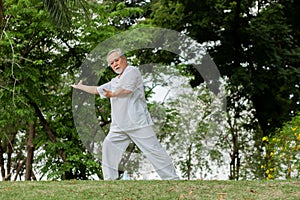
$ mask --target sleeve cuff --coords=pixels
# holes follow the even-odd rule
[[[97,90],[101,98],[107,98],[104,96],[104,92],[102,87],[97,87]]]

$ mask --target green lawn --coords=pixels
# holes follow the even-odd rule
[[[300,199],[300,180],[284,181],[183,181],[134,181],[51,181],[29,182],[0,182],[0,200],[17,200],[36,199],[40,200],[45,199],[60,199],[64,200],[87,199],[110,199],[130,200],[151,199],[155,200],[164,199],[187,199],[216,200],[220,199],[225,200],[233,199],[240,200],[244,199],[249,200],[275,200]]]

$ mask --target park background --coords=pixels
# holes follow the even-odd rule
[[[226,96],[226,109],[221,105],[222,101],[211,92],[196,69],[177,55],[158,49],[141,49],[128,53],[129,62],[138,66],[153,62],[156,74],[144,72],[146,95],[160,141],[173,158],[176,168],[182,179],[195,180],[219,179],[232,180],[297,179],[300,174],[300,116],[299,111],[300,101],[300,50],[299,46],[300,32],[299,14],[300,2],[291,0],[238,0],[234,1],[222,0],[134,1],[86,1],[18,0],[0,0],[0,75],[0,160],[1,176],[3,181],[24,180],[85,180],[102,179],[101,164],[82,143],[73,120],[71,84],[77,81],[83,60],[101,42],[123,32],[142,27],[159,27],[174,30],[189,36],[206,48],[221,74],[221,97]],[[107,134],[110,121],[109,100],[96,98],[95,108],[99,121],[97,125]],[[129,156],[125,156],[121,163],[132,179],[143,178],[141,170],[133,167]],[[96,73],[101,77],[99,85],[109,80],[115,75],[108,67]],[[130,145],[126,155],[140,152],[135,146]],[[139,157],[133,161],[139,166],[145,166],[143,158]],[[153,171],[147,168],[145,175]]]

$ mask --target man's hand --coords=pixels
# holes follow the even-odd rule
[[[104,95],[105,97],[109,98],[113,97],[113,92],[104,88],[103,87]]]
[[[70,86],[76,89],[80,89],[80,86],[84,85],[82,84],[82,80],[80,80],[78,84],[73,84]]]
[[[83,81],[81,79],[78,84],[73,84],[70,86],[76,89],[78,89],[91,94],[98,94],[97,87],[98,86],[90,86],[82,84]]]

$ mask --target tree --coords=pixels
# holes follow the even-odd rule
[[[298,3],[291,1],[277,1],[273,2],[259,1],[210,1],[183,1],[154,1],[151,8],[150,21],[152,24],[185,32],[200,43],[207,44],[213,44],[207,46],[208,51],[219,68],[223,77],[227,76],[232,87],[238,89],[231,98],[238,99],[245,98],[250,100],[255,110],[254,117],[258,121],[250,124],[255,132],[254,138],[258,139],[261,134],[265,136],[272,134],[276,127],[279,127],[299,110],[299,90],[298,86],[299,74],[299,69],[297,66],[300,60],[299,54],[298,29],[295,23],[297,14],[294,12],[289,13],[287,10],[295,5],[297,7]],[[203,81],[198,72],[191,68],[187,68],[184,72],[188,71],[196,77],[189,82],[194,87],[198,85]],[[228,101],[228,108],[234,107],[234,102]]]
[[[231,3],[226,1],[219,2],[207,1],[200,4],[192,1],[179,1],[175,2],[157,1],[153,3],[152,21],[155,24],[181,31],[184,30],[192,37],[200,43],[211,41],[221,45],[215,45],[209,49],[210,54],[214,59],[222,74],[229,77],[231,84],[245,86],[241,94],[252,100],[256,111],[256,117],[265,135],[290,117],[290,112],[299,109],[297,105],[289,100],[289,95],[296,95],[295,86],[296,80],[283,78],[293,74],[298,78],[298,70],[295,66],[295,62],[299,62],[298,57],[298,50],[296,41],[291,38],[292,31],[283,12],[285,5],[288,5],[288,1],[281,3],[276,2],[264,5],[261,1],[255,12],[254,10],[256,1],[236,1]],[[195,74],[197,81],[190,83],[195,86],[200,83],[201,79]],[[164,8],[167,14],[163,16],[159,15]],[[169,22],[176,19],[176,23]]]
[[[15,171],[15,178],[22,177],[27,157],[26,179],[29,180],[33,177],[32,168],[33,153],[35,148],[37,156],[40,156],[41,149],[45,144],[37,143],[37,141],[47,143],[57,154],[64,164],[68,162],[66,153],[68,145],[64,145],[58,138],[66,136],[59,135],[57,130],[61,130],[65,129],[66,133],[75,133],[70,116],[66,117],[60,128],[55,129],[52,122],[53,116],[53,111],[57,113],[70,113],[70,106],[64,103],[69,102],[71,91],[65,85],[62,74],[66,73],[67,69],[73,65],[78,65],[83,55],[80,51],[75,54],[57,43],[58,39],[62,41],[67,40],[68,34],[63,34],[55,29],[50,22],[47,13],[41,9],[43,4],[29,1],[21,1],[16,4],[12,1],[6,1],[3,6],[5,13],[5,18],[6,26],[2,29],[1,40],[1,73],[3,78],[1,81],[1,103],[3,111],[1,115],[1,130],[4,135],[1,135],[1,164],[2,176],[4,180],[9,180]],[[78,142],[78,137],[74,135],[68,139],[79,144],[78,149],[82,148]],[[29,143],[27,156],[24,153],[23,149],[27,142],[27,137]],[[35,133],[34,135],[32,125],[36,121],[40,126],[35,126]],[[70,170],[61,170],[67,174]],[[73,129],[66,130],[67,125]],[[5,159],[5,153],[7,153],[7,159]],[[4,166],[4,160],[8,165]],[[72,80],[70,76],[68,82]],[[64,60],[68,60],[67,64]]]
[[[100,4],[90,2],[90,11],[94,13],[89,25],[82,17],[83,10],[75,6],[73,12],[69,29],[63,29],[59,28],[61,21],[53,25],[49,13],[45,11],[43,2],[31,1],[4,1],[3,7],[4,15],[3,20],[5,25],[2,30],[0,43],[1,47],[0,72],[2,78],[0,82],[1,98],[1,108],[0,129],[3,134],[0,135],[0,162],[2,179],[9,180],[14,174],[14,181],[18,178],[30,180],[41,179],[45,176],[49,179],[88,179],[94,174],[102,177],[100,165],[90,152],[85,147],[76,131],[72,116],[72,91],[69,85],[74,82],[79,73],[79,68],[87,54],[96,46],[98,42],[117,33],[120,28],[118,24],[110,24],[110,19],[114,17],[119,13],[132,18],[139,17],[140,9],[133,7],[123,12],[121,2],[119,9],[115,10],[115,5],[108,2]],[[50,11],[56,14],[65,11],[57,5],[72,1],[57,2]],[[101,113],[103,117],[101,122],[109,123],[109,116],[105,113]],[[53,10],[59,8],[58,12]],[[136,15],[132,15],[135,11]]]
[[[197,178],[199,179],[208,178],[210,173],[215,170],[214,165],[219,166],[221,163],[222,152],[214,147],[218,141],[220,129],[217,125],[215,120],[220,121],[219,117],[223,115],[222,111],[221,100],[218,98],[203,85],[192,89],[187,86],[181,86],[173,91],[172,90],[173,95],[165,103],[166,107],[165,112],[165,116],[161,119],[168,118],[168,123],[164,124],[159,133],[160,135],[162,134],[166,147],[169,151],[178,167],[183,177],[189,180]],[[177,84],[181,85],[178,81],[180,77],[177,77]]]
[[[237,88],[232,89],[229,83],[226,89],[226,95],[228,98],[229,104],[233,105],[232,107],[228,108],[224,117],[223,125],[223,130],[220,135],[217,146],[224,151],[228,152],[229,156],[229,179],[234,180],[249,179],[262,178],[263,173],[260,169],[261,161],[262,163],[261,154],[262,150],[260,138],[262,138],[262,133],[258,130],[253,128],[253,124],[258,123],[254,116],[255,111],[250,100],[244,97],[238,97],[237,90],[242,88]]]

